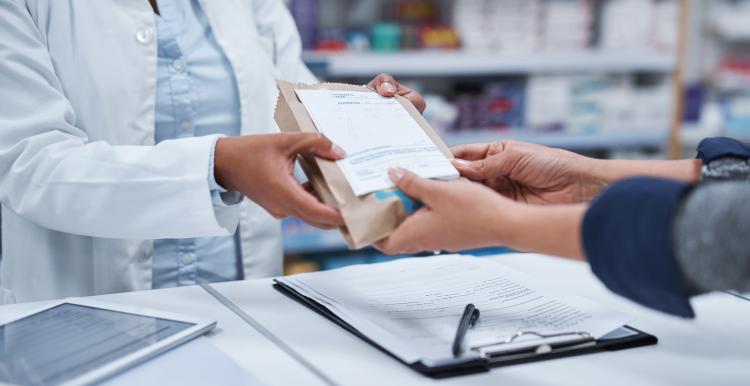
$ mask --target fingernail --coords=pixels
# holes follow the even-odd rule
[[[341,158],[345,158],[346,157],[346,153],[343,148],[335,144],[332,144],[331,149],[332,152],[337,156]]]
[[[395,92],[396,90],[395,86],[389,82],[383,82],[381,85],[381,90],[387,92]]]
[[[398,182],[404,176],[406,171],[404,169],[396,168],[392,168],[388,170],[389,176],[393,182]]]
[[[470,165],[470,162],[466,160],[460,159],[453,159],[452,162],[461,166],[466,166]]]

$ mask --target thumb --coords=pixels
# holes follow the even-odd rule
[[[485,173],[486,175],[485,169],[486,159],[482,159],[474,161],[470,161],[459,159],[451,160],[452,165],[459,171],[461,175],[471,180],[480,181],[486,179]]]
[[[320,133],[297,133],[292,140],[291,151],[293,154],[306,153],[310,153],[322,158],[333,160],[337,160],[347,157],[343,149],[336,145],[324,135]]]
[[[439,183],[432,180],[422,178],[411,172],[405,169],[398,168],[389,170],[389,176],[395,182],[396,187],[408,196],[419,201],[421,201],[429,206],[437,193],[439,186],[434,185]]]

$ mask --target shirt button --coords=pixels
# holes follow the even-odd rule
[[[187,120],[182,120],[180,123],[180,128],[184,130],[186,130],[190,129],[191,125],[189,121]]]
[[[183,71],[185,68],[185,63],[183,60],[179,59],[175,59],[172,63],[172,67],[177,71]]]
[[[193,258],[191,254],[187,253],[182,253],[180,257],[181,263],[184,265],[188,265],[192,263],[193,262]]]
[[[144,45],[148,45],[152,42],[154,37],[154,33],[152,29],[148,27],[143,27],[145,28],[142,28],[137,31],[135,36],[137,41]]]

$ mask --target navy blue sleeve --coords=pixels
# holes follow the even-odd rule
[[[595,274],[610,290],[646,306],[683,317],[693,317],[694,313],[688,300],[688,292],[673,250],[672,223],[683,198],[692,186],[686,183],[662,179],[639,177],[624,180],[612,185],[595,199],[584,217],[582,233],[584,250]],[[729,138],[709,138],[702,141],[698,147],[698,156],[705,165],[717,159],[731,156],[750,160],[750,146]]]
[[[746,159],[750,159],[750,146],[734,139],[728,138],[720,137],[718,138],[708,138],[701,141],[697,149],[698,154],[697,157],[701,159],[704,165],[719,158],[730,156]]]
[[[595,199],[585,215],[582,230],[584,250],[593,272],[610,290],[648,307],[683,317],[695,317],[690,305],[681,272],[672,249],[672,221],[682,197],[690,189],[690,184],[669,180],[640,177],[624,180],[612,185]]]

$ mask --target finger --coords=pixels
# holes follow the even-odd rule
[[[373,244],[374,248],[384,254],[390,256],[401,254],[406,254],[415,253],[417,250],[413,248],[399,244],[389,237],[378,242]]]
[[[398,90],[399,85],[391,75],[387,74],[380,74],[371,81],[368,85],[368,87],[378,92],[381,96],[388,97],[393,97]]]
[[[452,165],[458,170],[461,175],[471,180],[478,181],[483,180],[487,178],[486,173],[486,168],[485,166],[487,159],[482,159],[475,161],[469,161],[456,159],[451,161]]]
[[[290,152],[294,155],[301,153],[310,153],[322,158],[333,160],[338,160],[346,157],[345,151],[321,133],[295,133],[290,136],[291,145]]]
[[[308,224],[316,228],[323,230],[329,230],[336,229],[339,227],[337,226],[324,223],[309,222],[305,221]]]
[[[475,144],[461,145],[451,148],[451,150],[455,158],[472,161],[475,160],[486,158],[490,148],[490,144],[484,143],[486,144]]]
[[[420,113],[423,113],[426,108],[426,102],[420,93],[406,87],[399,85],[399,90],[398,88],[397,94],[404,97],[410,101]]]
[[[340,226],[344,224],[343,218],[338,210],[322,203],[316,198],[305,190],[299,183],[293,180],[292,185],[291,194],[288,200],[293,209],[293,214],[306,222],[316,225],[331,227]]]
[[[396,168],[396,169],[389,169],[389,176],[398,188],[408,196],[414,199],[421,201],[429,206],[433,201],[435,195],[439,192],[441,187],[440,182],[422,178],[411,172],[405,169]]]
[[[375,244],[375,248],[388,255],[402,254],[409,253],[414,253],[419,251],[420,247],[415,244],[415,241],[423,238],[421,234],[429,225],[431,215],[427,208],[422,208],[409,217],[400,224],[398,228],[385,239]]]
[[[339,227],[343,225],[343,224],[336,223],[320,220],[315,216],[308,213],[304,211],[298,211],[293,215],[303,221],[317,228],[324,229],[334,229]]]

